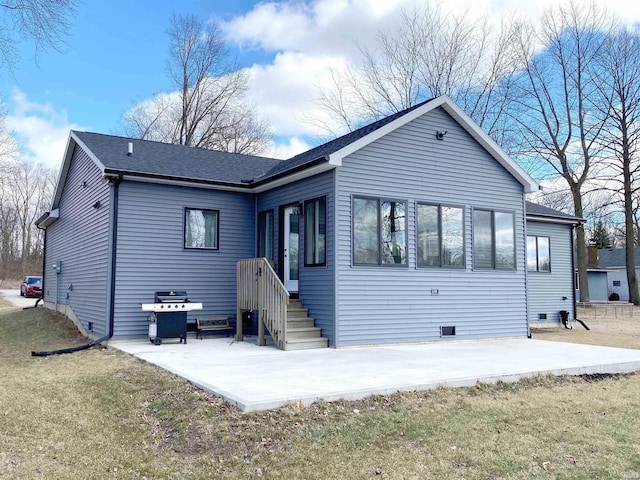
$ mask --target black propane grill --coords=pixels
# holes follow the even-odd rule
[[[150,316],[151,324],[149,330],[149,337],[151,342],[157,345],[161,344],[163,338],[179,338],[180,342],[187,343],[187,312],[194,310],[202,310],[202,303],[189,302],[187,292],[182,290],[174,290],[170,291],[155,291],[154,298],[155,303],[151,304],[142,304],[142,310],[151,312]]]

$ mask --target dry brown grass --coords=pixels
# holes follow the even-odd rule
[[[94,349],[66,355],[33,359],[29,352],[75,345],[83,341],[64,318],[41,308],[0,314],[0,479],[178,479],[245,478],[286,479],[534,479],[611,479],[640,478],[640,375],[593,377],[543,377],[514,383],[379,396],[353,402],[318,403],[308,407],[290,406],[266,412],[244,414],[169,373],[117,351]]]
[[[533,338],[545,340],[589,344],[625,348],[640,349],[640,308],[629,305],[612,304],[608,305],[603,304],[586,308],[578,307],[577,317],[585,322],[590,329],[588,331],[578,322],[573,322],[573,329],[532,329]]]

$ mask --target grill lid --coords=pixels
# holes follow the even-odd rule
[[[173,290],[169,291],[155,291],[155,303],[163,303],[170,302],[174,303],[179,302],[188,302],[187,291],[179,290]]]

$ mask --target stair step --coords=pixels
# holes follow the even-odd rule
[[[287,328],[287,339],[291,339],[312,338],[316,338],[321,336],[321,329],[317,327],[309,326],[311,327],[301,327]]]
[[[309,313],[309,309],[307,308],[287,308],[287,316],[297,318],[301,317],[305,317],[310,314]]]
[[[292,338],[288,338],[285,346],[285,350],[300,350],[304,349],[327,348],[328,346],[328,339],[321,337],[316,338],[304,338],[300,339]]]
[[[299,318],[295,319],[289,318],[287,320],[287,329],[296,328],[305,328],[314,327],[315,323],[314,319],[308,318]]]

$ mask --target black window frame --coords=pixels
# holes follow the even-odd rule
[[[482,208],[473,208],[472,215],[472,238],[473,266],[473,270],[494,270],[510,272],[511,271],[517,271],[517,255],[516,216],[515,211],[509,210]],[[513,267],[501,267],[497,265],[496,221],[495,214],[507,214],[511,216],[512,222],[513,262]],[[490,213],[491,231],[491,266],[478,266],[476,263],[477,258],[476,251],[476,219],[475,212],[483,212]]]
[[[220,210],[215,209],[191,207],[184,207],[183,224],[183,249],[188,250],[211,251],[218,251],[220,248]],[[211,247],[187,246],[187,240],[188,236],[187,225],[190,211],[194,211],[212,213],[216,213],[215,234],[215,245]]]
[[[322,267],[327,265],[327,201],[326,196],[321,196],[304,201],[303,210],[303,214],[304,228],[303,232],[304,238],[304,267]],[[314,225],[315,226],[316,212],[318,208],[317,206],[318,202],[322,202],[321,210],[324,222],[323,261],[316,261],[318,249],[318,240],[315,234],[317,229],[314,228],[314,236],[308,235],[308,229],[311,224],[310,217],[313,217]],[[312,252],[313,261],[309,262],[308,254]],[[313,214],[309,214],[309,207],[313,207]]]
[[[533,272],[547,274],[551,273],[552,269],[551,248],[551,242],[550,236],[540,235],[527,235],[527,242],[526,246],[527,254],[527,263],[526,267],[528,272]],[[539,241],[541,238],[546,239],[548,243],[548,256],[549,260],[548,265],[548,269],[544,270],[540,268],[540,245]],[[529,268],[529,253],[528,244],[530,238],[535,239],[536,245],[535,259],[536,261],[536,269]]]
[[[352,266],[361,267],[379,267],[402,268],[408,268],[409,264],[408,218],[409,216],[409,201],[394,198],[384,197],[376,197],[360,195],[353,195],[351,203],[351,218],[352,222],[351,235],[351,248]],[[355,232],[354,209],[356,200],[376,201],[376,210],[377,226],[376,230],[377,242],[377,263],[359,263],[355,261]],[[398,204],[403,204],[405,209],[404,230],[404,239],[405,259],[404,263],[383,263],[382,246],[382,204],[385,202],[390,202]]]
[[[275,212],[273,208],[268,210],[260,211],[258,214],[257,243],[256,248],[257,257],[260,258],[264,257],[268,260],[273,262],[275,259]],[[268,255],[266,251],[267,245],[262,245],[262,241],[263,242],[260,229],[262,224],[262,219],[265,218],[265,226],[269,213],[271,220],[271,256]],[[265,230],[265,235],[268,235],[268,229]],[[263,246],[265,251],[262,255]]]
[[[439,268],[461,270],[466,269],[466,235],[465,226],[466,210],[464,205],[445,204],[441,204],[429,202],[416,202],[415,219],[416,225],[415,229],[416,253],[416,264],[417,268]],[[437,207],[438,244],[439,252],[439,265],[430,265],[421,263],[419,239],[420,228],[419,221],[419,210],[420,206]],[[459,265],[446,265],[444,262],[444,246],[442,224],[442,208],[454,208],[462,211],[462,263]]]

